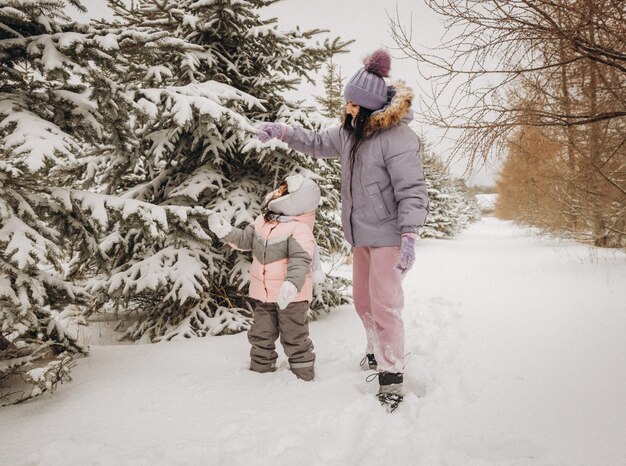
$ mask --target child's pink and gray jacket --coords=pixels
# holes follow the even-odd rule
[[[306,301],[311,302],[313,285],[311,267],[314,254],[315,242],[313,231],[315,211],[310,211],[299,215],[283,216],[277,221],[266,221],[262,215],[258,216],[253,224],[248,225],[245,229],[234,228],[222,240],[229,243],[235,248],[245,251],[252,250],[253,258],[249,273],[250,284],[249,291],[249,296],[260,301],[274,303],[278,301],[278,296],[281,285],[286,279],[296,286],[298,293],[293,302]]]

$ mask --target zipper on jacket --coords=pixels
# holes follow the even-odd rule
[[[263,260],[263,264],[262,280],[265,292],[265,296],[266,296],[265,302],[268,302],[269,297],[268,288],[267,290],[265,275],[266,277],[266,258],[267,244],[272,232],[278,225],[278,222],[275,226],[271,227],[271,228],[266,238],[264,238]]]
[[[354,166],[355,168],[355,161],[351,159],[350,162],[350,177],[349,181],[350,195],[350,210],[349,219],[350,235],[353,244],[355,242],[354,235],[353,221],[354,203],[354,190],[353,188],[355,171]],[[354,154],[355,159],[357,154]]]

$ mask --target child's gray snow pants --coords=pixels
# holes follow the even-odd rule
[[[257,372],[275,372],[277,355],[275,348],[275,343],[279,336],[285,353],[288,358],[291,370],[299,378],[307,381],[314,379],[314,367],[315,357],[313,344],[309,337],[307,314],[309,306],[308,301],[291,302],[285,309],[279,310],[277,303],[266,303],[258,301],[254,310],[254,321],[248,332],[248,339],[252,347],[250,351],[251,360],[250,369]]]

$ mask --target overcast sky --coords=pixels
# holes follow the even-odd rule
[[[292,29],[298,26],[302,29],[310,29],[317,28],[330,30],[329,37],[340,36],[343,40],[355,39],[348,53],[338,55],[334,60],[341,68],[342,75],[348,78],[361,66],[363,58],[374,50],[381,47],[393,48],[394,44],[389,33],[389,24],[388,15],[396,17],[396,8],[403,22],[407,25],[412,24],[414,42],[421,45],[433,46],[438,44],[444,31],[444,26],[439,18],[430,11],[421,0],[283,0],[261,11],[262,15],[278,18],[279,29]],[[391,70],[391,81],[403,80],[417,91],[420,77],[416,70],[416,64],[410,60],[393,58]],[[423,127],[419,130],[445,159],[451,148],[451,142],[441,141],[441,132],[433,128]],[[469,184],[494,185],[494,169],[482,167],[468,179]],[[85,4],[89,9],[89,17],[111,17],[105,1],[85,0]],[[316,87],[303,83],[296,97],[314,103],[313,96],[324,94],[321,85]],[[451,163],[450,168],[453,174],[460,177],[467,164],[462,159]],[[401,55],[391,50],[393,56]]]

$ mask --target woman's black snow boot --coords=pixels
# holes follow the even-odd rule
[[[379,390],[377,396],[382,406],[386,408],[390,413],[396,410],[398,406],[403,400],[403,393],[402,389],[403,379],[403,373],[380,372],[378,373],[379,383]]]

